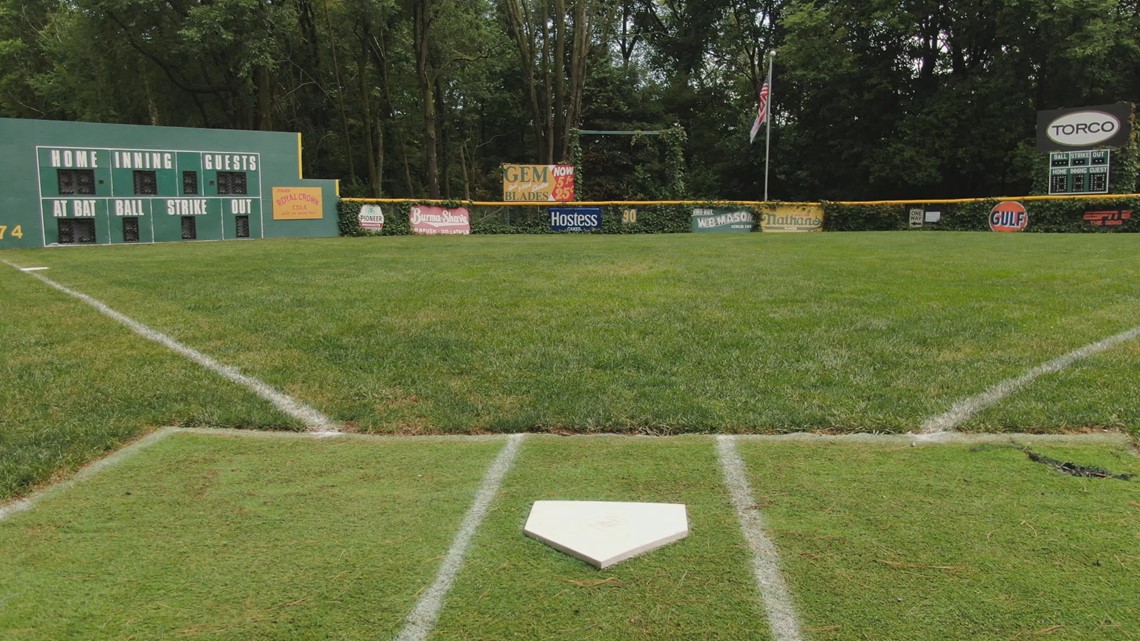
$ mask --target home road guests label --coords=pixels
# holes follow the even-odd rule
[[[425,235],[465,235],[470,234],[470,218],[468,210],[464,208],[447,209],[433,206],[412,206],[409,215],[409,219],[413,233]]]
[[[750,209],[742,208],[717,207],[692,209],[691,220],[691,232],[751,232],[755,227],[755,217]]]
[[[361,207],[358,215],[358,219],[360,227],[365,230],[378,232],[383,229],[385,220],[382,208],[378,205],[373,205],[369,204]]]
[[[1012,201],[1005,201],[996,205],[990,213],[989,222],[991,230],[998,232],[1021,232],[1028,226],[1029,216],[1024,206],[1020,203]]]
[[[503,164],[503,202],[565,202],[574,201],[574,165],[525,165]]]
[[[815,232],[822,231],[824,213],[822,207],[818,205],[780,205],[765,209],[761,217],[762,232]]]
[[[588,207],[578,208],[549,208],[550,226],[551,231],[587,231],[600,229],[602,221],[602,208]]]
[[[318,187],[272,187],[273,209],[273,219],[278,220],[296,220],[319,219],[323,218],[322,189]]]

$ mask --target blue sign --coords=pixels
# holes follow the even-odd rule
[[[584,231],[600,229],[602,220],[602,209],[597,207],[583,207],[555,208],[551,207],[549,211],[550,219],[550,230],[555,231]]]

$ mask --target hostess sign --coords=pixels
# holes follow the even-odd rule
[[[1037,147],[1039,151],[1064,151],[1076,149],[1088,149],[1100,147],[1119,147],[1128,145],[1132,107],[1129,102],[1076,109],[1063,109],[1038,112]]]
[[[550,222],[550,230],[555,231],[583,231],[600,229],[602,218],[602,208],[586,207],[578,208],[549,208]]]
[[[503,202],[568,202],[574,200],[574,165],[521,165],[503,164]]]

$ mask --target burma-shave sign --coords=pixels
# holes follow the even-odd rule
[[[1042,151],[1061,151],[1126,146],[1129,140],[1132,106],[1129,102],[1072,109],[1061,109],[1037,112],[1037,150]]]
[[[273,220],[295,220],[318,219],[323,218],[322,189],[318,187],[272,187],[273,211]]]
[[[763,232],[817,232],[822,231],[824,214],[822,206],[818,205],[779,205],[767,210],[761,215],[761,226]]]
[[[551,231],[582,231],[597,230],[601,228],[602,218],[602,209],[596,207],[556,208],[549,208],[550,226]]]
[[[574,165],[523,165],[503,164],[503,202],[568,202],[574,200]]]
[[[448,209],[432,206],[412,206],[409,215],[409,220],[413,233],[425,235],[465,235],[470,234],[470,218],[467,208]]]
[[[385,220],[382,209],[379,205],[368,204],[361,207],[358,214],[358,219],[361,229],[378,232],[383,230]]]
[[[1029,215],[1024,206],[1020,203],[1012,201],[1005,201],[996,205],[990,213],[989,224],[992,231],[999,232],[1022,232],[1029,224]]]
[[[691,218],[691,232],[751,232],[755,227],[755,218],[751,209],[724,207],[692,209]]]

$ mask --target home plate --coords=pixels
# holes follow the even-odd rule
[[[687,507],[682,504],[580,501],[535,501],[524,528],[525,534],[601,569],[684,538],[688,535]]]

